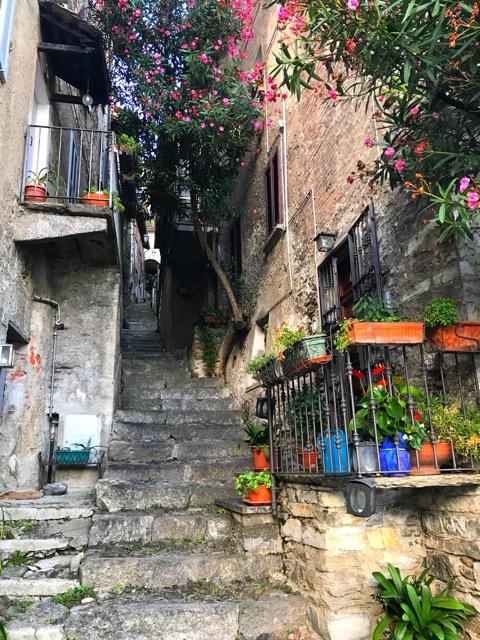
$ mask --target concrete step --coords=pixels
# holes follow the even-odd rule
[[[220,483],[201,484],[192,482],[172,483],[157,483],[153,482],[141,483],[134,483],[102,479],[97,484],[97,504],[101,509],[112,512],[125,510],[142,509],[152,509],[170,510],[187,509],[191,507],[200,507],[214,504],[216,499],[228,497],[232,492],[228,484]]]
[[[118,513],[103,513],[94,516],[89,541],[90,546],[106,545],[122,543],[140,542],[144,544],[177,540],[196,540],[200,538],[205,541],[220,542],[228,540],[231,535],[231,523],[229,517],[225,515],[218,515],[213,511],[209,513],[199,509],[192,509],[187,513],[163,514],[153,511],[148,512],[130,511]]]
[[[210,425],[200,427],[193,425],[177,426],[173,427],[164,425],[139,424],[126,422],[117,422],[113,426],[112,439],[125,440],[133,440],[137,441],[148,440],[164,441],[172,439],[179,441],[195,441],[214,440],[240,442],[246,436],[240,426],[232,426]]]
[[[155,463],[151,464],[139,463],[122,463],[110,462],[104,477],[105,479],[132,482],[169,482],[173,483],[193,481],[202,482],[208,481],[213,482],[228,482],[233,480],[237,474],[251,470],[252,458],[248,456],[219,461],[194,461],[186,462],[172,461],[165,463]]]
[[[167,441],[149,440],[138,441],[124,440],[112,440],[109,449],[109,460],[117,462],[165,462],[169,460],[189,461],[194,460],[219,460],[246,456],[248,451],[246,445],[237,441],[229,441],[213,439],[208,442],[205,438],[201,441],[178,441],[171,439]]]
[[[131,409],[118,409],[115,417],[117,421],[143,424],[172,425],[183,425],[187,424],[191,425],[195,424],[200,425],[226,425],[228,426],[241,424],[241,412],[237,409],[210,411],[205,408],[187,412],[179,411],[164,411]]]
[[[259,579],[268,576],[281,578],[282,558],[276,555],[246,556],[239,554],[216,553],[193,554],[183,554],[119,558],[111,557],[101,557],[96,554],[87,555],[80,568],[81,582],[89,585],[99,591],[112,591],[119,582],[123,586],[156,590],[173,585],[183,585],[189,581],[208,580],[224,585],[244,580],[246,576]]]
[[[122,640],[205,640],[236,640],[240,637],[244,640],[266,639],[275,638],[283,640],[293,631],[303,626],[306,612],[304,600],[299,596],[279,594],[273,597],[270,593],[268,598],[205,602],[168,602],[164,601],[128,603],[123,604],[109,603],[98,606],[75,608],[63,626],[67,638],[79,637],[83,640],[118,640],[120,628]]]
[[[17,597],[40,596],[50,596],[65,593],[68,589],[72,589],[80,586],[80,582],[76,580],[55,578],[51,579],[38,579],[28,580],[20,578],[15,578],[5,579],[0,576],[0,596]]]

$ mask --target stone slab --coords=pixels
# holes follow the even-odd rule
[[[40,242],[54,239],[85,235],[96,233],[101,233],[106,234],[108,229],[107,220],[101,218],[87,217],[79,217],[60,216],[53,214],[39,213],[22,215],[17,218],[14,230],[13,242]]]
[[[0,596],[18,597],[35,596],[49,596],[63,593],[69,589],[80,586],[79,582],[75,580],[59,579],[41,579],[35,580],[13,579],[0,579]]]
[[[240,605],[239,618],[239,632],[244,640],[254,640],[263,634],[285,635],[289,632],[305,627],[306,617],[306,607],[304,599],[300,596],[290,595],[284,595],[258,599],[254,601],[250,600],[242,601]],[[338,636],[336,640],[344,640],[343,636]]]
[[[16,551],[26,552],[24,551],[38,552],[51,551],[64,549],[69,546],[69,541],[65,539],[51,538],[53,539],[23,538],[15,538],[17,539],[0,540],[0,554],[7,553],[12,553]]]
[[[135,542],[141,540],[145,542],[152,540],[152,528],[154,519],[154,515],[140,514],[136,511],[116,514],[99,514],[94,516],[89,538],[89,544],[95,546],[101,544],[107,544],[121,542]]]

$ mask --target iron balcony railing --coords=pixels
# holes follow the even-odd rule
[[[392,347],[365,346],[348,350],[345,355],[336,352],[330,344],[331,359],[315,371],[297,372],[292,377],[280,376],[266,385],[271,449],[271,467],[274,474],[383,476],[402,476],[429,473],[455,473],[475,470],[476,461],[470,452],[475,451],[480,458],[480,398],[477,356],[472,353],[432,353],[423,345]],[[411,446],[415,437],[418,443],[423,442],[422,454]],[[424,470],[423,453],[430,454],[429,469]],[[385,431],[391,432],[386,440]]]
[[[40,202],[45,200],[54,200],[58,202],[81,203],[83,195],[94,190],[101,192],[108,189],[110,207],[112,202],[111,183],[113,160],[112,132],[99,130],[89,130],[51,126],[29,125],[26,136],[24,166],[21,201],[30,200]],[[26,194],[25,187],[29,187],[30,194]]]

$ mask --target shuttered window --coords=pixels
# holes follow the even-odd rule
[[[373,206],[369,206],[362,213],[349,232],[344,242],[340,246],[335,247],[318,269],[318,281],[322,318],[322,324],[325,329],[353,315],[352,310],[353,304],[362,296],[367,294],[373,297],[382,297],[382,284]]]
[[[265,173],[267,200],[267,226],[269,235],[276,226],[283,224],[282,192],[281,173],[281,164],[279,151],[278,147],[272,154]]]
[[[10,49],[15,2],[15,0],[0,0],[0,81],[5,84],[8,74],[8,60]]]

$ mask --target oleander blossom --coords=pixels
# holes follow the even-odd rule
[[[461,194],[466,190],[470,183],[470,179],[466,176],[465,176],[461,178],[459,186],[459,191]]]
[[[386,157],[390,157],[394,155],[395,154],[395,150],[393,147],[389,147],[385,150],[384,154]]]
[[[347,7],[348,5],[348,9],[355,11],[356,10],[359,8],[359,0],[348,0]]]
[[[476,191],[470,190],[467,196],[468,202],[467,206],[471,209],[476,208],[478,205],[479,199],[479,195]]]

